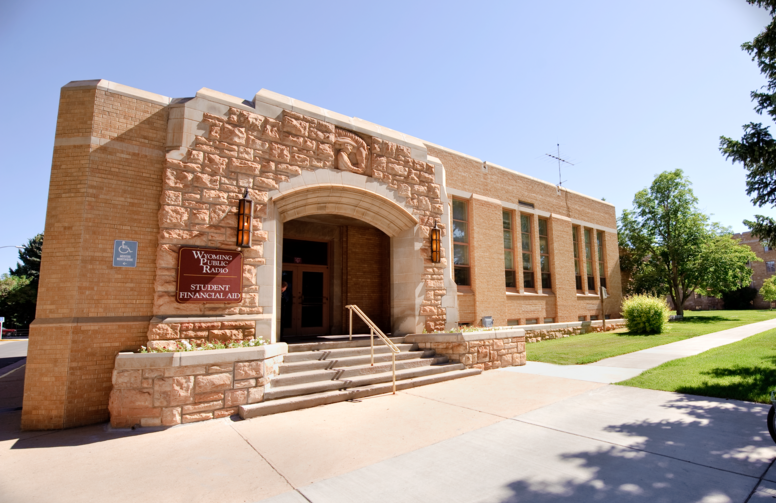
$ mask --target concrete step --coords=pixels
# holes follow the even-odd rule
[[[280,364],[278,368],[280,375],[317,370],[323,370],[369,364],[372,359],[368,354],[363,356],[347,357],[331,360],[314,360]],[[418,358],[427,358],[435,355],[435,350],[420,350],[414,351],[403,352],[396,354],[396,361]],[[375,354],[375,363],[391,362],[391,353]]]
[[[281,387],[321,381],[342,380],[364,375],[369,375],[392,371],[392,363],[389,356],[387,361],[376,363],[373,367],[370,363],[346,367],[336,367],[329,369],[283,374],[272,380],[272,388],[277,389]],[[415,358],[396,361],[396,371],[407,369],[447,363],[449,358],[443,356],[434,356],[426,358]]]
[[[345,390],[327,391],[315,394],[299,396],[267,401],[261,403],[239,406],[239,414],[241,418],[246,419],[306,408],[382,394],[391,393],[392,389],[392,383],[388,382],[358,387],[349,388]],[[455,370],[437,374],[406,379],[396,382],[397,391],[416,387],[480,374],[482,371],[478,369],[466,369],[462,370]]]
[[[327,360],[339,359],[347,357],[370,355],[370,346],[364,347],[357,347],[303,352],[289,353],[284,356],[284,363],[291,363],[304,361]],[[379,345],[375,344],[374,351],[375,355],[380,354],[390,353],[390,349],[384,345]],[[413,344],[397,344],[397,346],[402,352],[417,350],[417,345]]]
[[[273,386],[274,380],[265,391],[264,397],[265,401],[277,399],[343,389],[392,381],[392,372],[388,371],[381,373],[355,376],[341,379],[320,381],[277,387]],[[454,364],[445,364],[397,370],[396,375],[397,380],[407,379],[424,376],[447,372],[453,370],[461,370],[465,368],[463,364],[458,363]]]
[[[354,335],[354,339],[351,341],[346,338],[343,340],[307,343],[292,343],[288,345],[288,349],[289,353],[338,349],[360,347],[370,347],[370,339],[368,335],[360,334]],[[404,342],[405,337],[391,337],[387,337],[395,344],[400,344]],[[383,344],[379,337],[375,335],[375,345],[381,345]]]

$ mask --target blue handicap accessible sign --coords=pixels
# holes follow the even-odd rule
[[[113,267],[136,267],[137,261],[138,241],[114,240]]]

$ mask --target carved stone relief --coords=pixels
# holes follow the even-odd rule
[[[341,170],[361,174],[368,174],[369,166],[368,144],[359,136],[349,131],[339,128],[335,128],[335,137],[336,167]]]

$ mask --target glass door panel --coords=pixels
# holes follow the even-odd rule
[[[325,294],[324,272],[312,271],[302,271],[301,325],[301,329],[318,328],[323,329],[324,322]]]

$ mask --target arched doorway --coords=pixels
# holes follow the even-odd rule
[[[368,314],[386,333],[403,334],[423,331],[424,320],[420,312],[425,293],[425,284],[422,278],[424,265],[421,250],[424,240],[418,219],[404,207],[404,198],[378,184],[373,187],[346,185],[366,178],[343,172],[341,184],[314,183],[270,194],[263,225],[272,247],[264,250],[268,264],[274,264],[273,269],[259,269],[260,301],[265,310],[267,323],[275,341],[285,339],[283,326],[290,327],[289,336],[306,332],[301,328],[328,328],[329,333],[348,334],[344,311],[348,301],[364,309],[367,304],[381,308],[370,307]],[[294,311],[292,296],[300,294],[305,285],[283,279],[283,274],[294,276],[294,269],[289,267],[297,257],[283,257],[285,240],[329,242],[326,250],[328,278],[319,277],[323,284],[329,286],[328,305],[314,308],[331,314],[317,327],[302,327],[282,315],[284,301]],[[342,282],[346,266],[351,270],[356,266],[371,270],[350,276],[349,282]],[[323,233],[327,225],[340,228],[339,239],[330,235],[314,237],[315,232]],[[343,253],[342,238],[347,237],[353,252]],[[284,297],[282,286],[283,280],[294,291]],[[301,303],[297,308],[297,318],[301,319]],[[288,250],[301,245],[289,242]],[[338,277],[340,281],[339,291],[334,283]],[[354,331],[360,330],[354,318]],[[263,299],[272,300],[264,305]],[[341,271],[333,273],[338,266]],[[295,268],[298,275],[301,268]]]
[[[341,215],[322,214],[301,217],[284,223],[282,251],[280,339],[289,342],[311,336],[349,333],[348,317],[344,305],[357,304],[386,334],[391,330],[390,238],[384,232],[361,220]],[[354,333],[368,333],[368,327],[357,317],[354,321]]]

